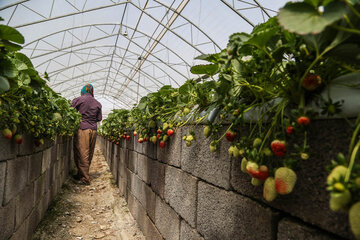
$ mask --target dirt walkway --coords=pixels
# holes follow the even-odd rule
[[[145,238],[130,213],[123,198],[119,197],[119,189],[112,183],[113,179],[99,147],[97,145],[90,171],[92,181],[90,186],[80,185],[75,184],[71,179],[67,180],[58,196],[47,212],[44,218],[36,230],[33,236],[32,240],[47,240],[51,239],[58,240],[90,240],[94,239],[113,240],[143,240]]]

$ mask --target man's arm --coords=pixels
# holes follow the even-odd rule
[[[102,107],[100,103],[98,114],[97,112],[97,120],[99,123],[102,119]]]

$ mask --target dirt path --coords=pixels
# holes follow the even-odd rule
[[[119,197],[118,188],[112,183],[113,179],[99,147],[97,145],[90,171],[91,179],[91,185],[89,186],[75,184],[71,179],[67,180],[58,196],[48,210],[44,218],[36,230],[33,236],[32,240],[47,240],[51,239],[58,240],[90,240],[94,239],[113,240],[143,240],[145,238],[130,213],[123,198]]]

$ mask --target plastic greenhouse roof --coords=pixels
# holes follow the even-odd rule
[[[226,47],[229,36],[236,32],[250,32],[254,26],[277,14],[278,9],[285,4],[287,0],[137,0],[121,1],[117,0],[0,0],[0,15],[5,21],[1,23],[14,27],[24,35],[25,41],[22,52],[30,57],[39,73],[47,72],[50,78],[49,86],[70,100],[78,96],[83,85],[90,83],[94,85],[95,97],[102,103],[104,116],[114,108],[130,108],[139,101],[141,97],[157,90],[164,85],[179,86],[190,78],[199,77],[190,73],[190,67],[199,63],[194,57],[207,53],[215,53]]]

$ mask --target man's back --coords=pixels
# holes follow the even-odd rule
[[[102,113],[101,109],[102,107],[100,103],[89,93],[85,93],[85,94],[79,97],[74,99],[72,102],[72,107],[76,108],[82,116],[82,121],[80,124],[80,128],[83,129],[97,129],[97,125],[96,123],[102,120]]]

